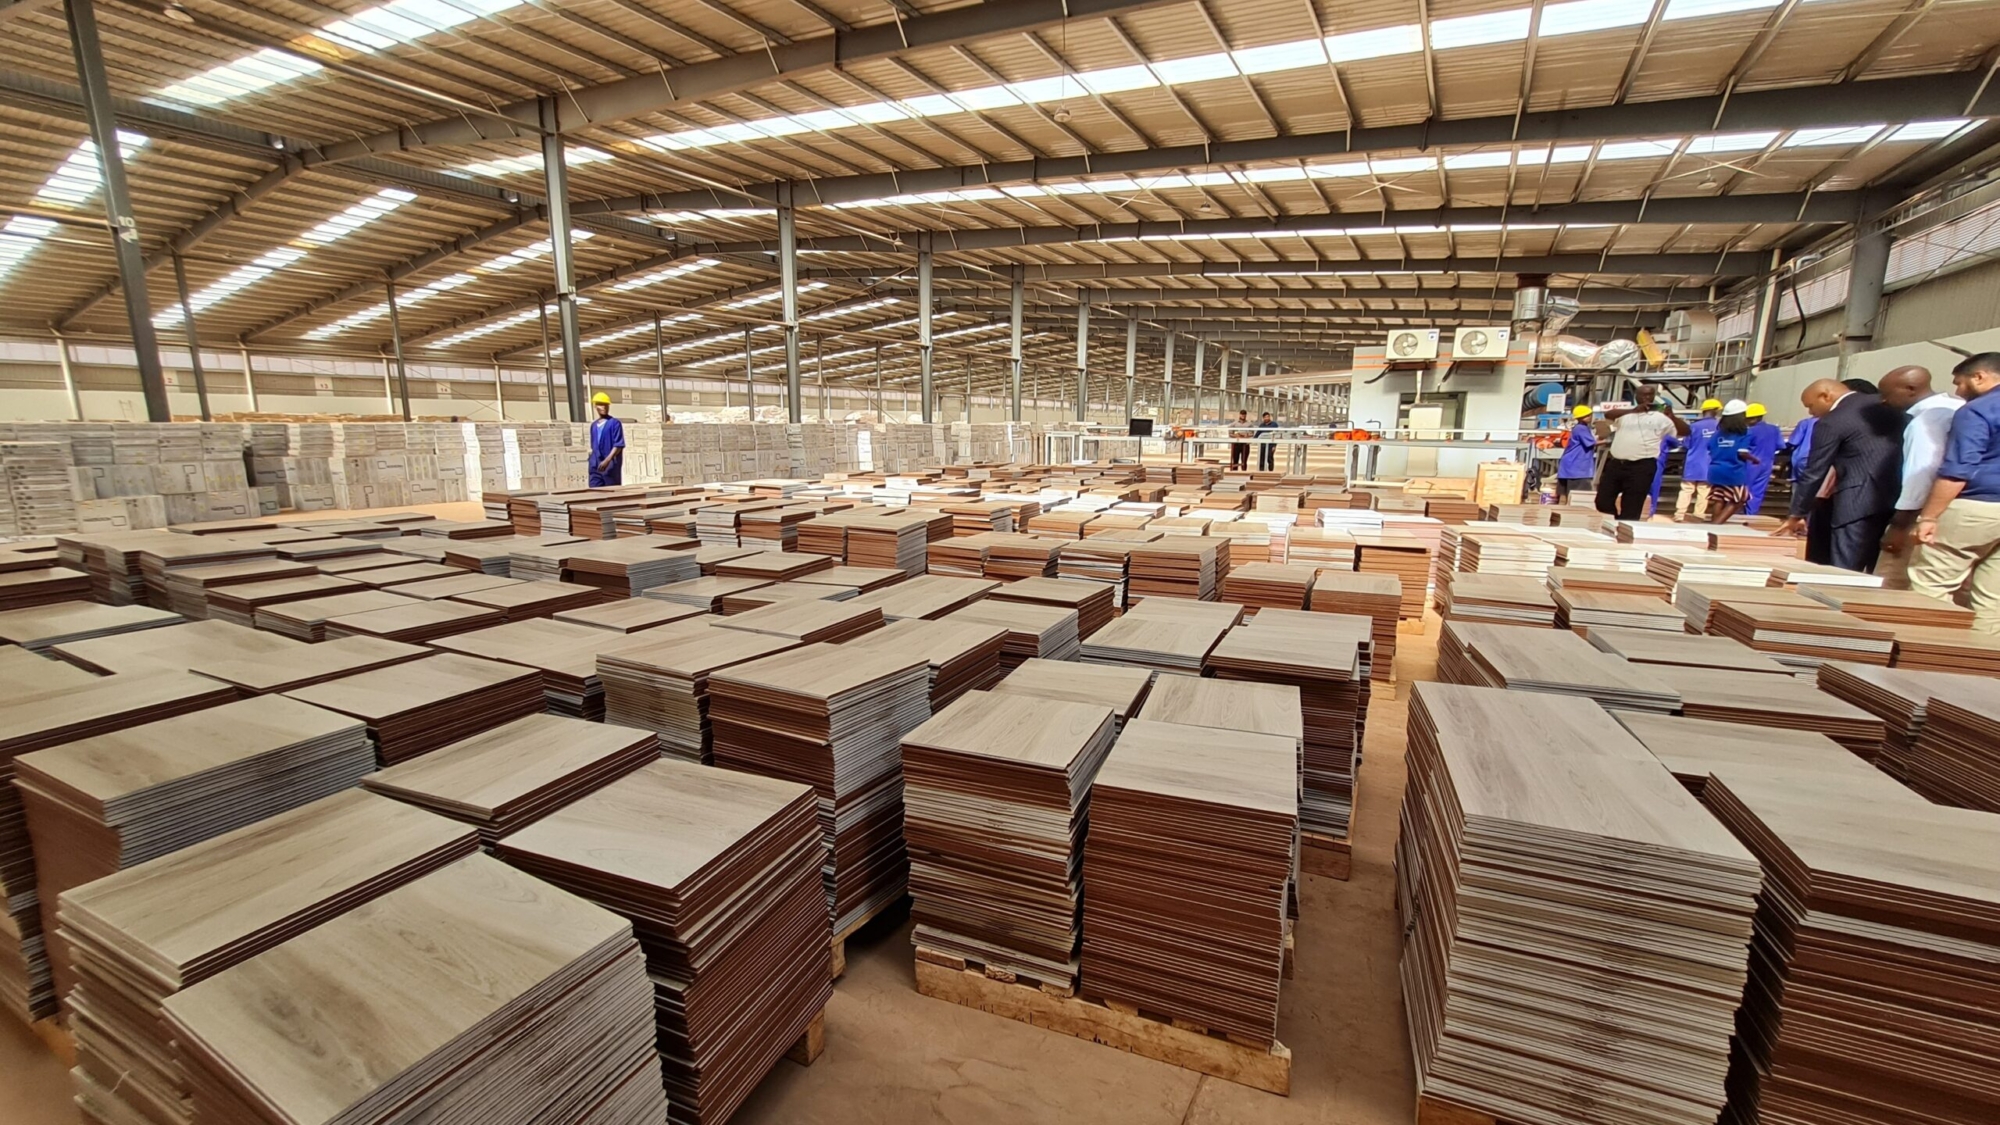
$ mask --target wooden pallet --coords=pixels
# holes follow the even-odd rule
[[[907,897],[900,897],[886,903],[851,923],[831,938],[831,978],[837,980],[844,975],[847,962],[845,951],[845,943],[863,928],[892,909],[900,907],[907,902]]]
[[[67,1069],[76,1066],[76,1051],[73,1037],[62,1023],[60,1016],[53,1016],[34,1022],[30,1027]]]
[[[803,1034],[787,1052],[785,1058],[802,1066],[809,1066],[819,1058],[825,1049],[825,1041],[824,1010],[813,1017],[813,1019]]]
[[[1482,1111],[1470,1109],[1429,1095],[1420,1095],[1418,1099],[1415,1125],[1515,1125],[1510,1121]]]
[[[1237,1040],[1185,1021],[1156,1016],[1119,1002],[1095,1000],[1070,994],[1068,989],[1021,980],[1003,971],[985,969],[957,956],[919,947],[915,963],[917,991],[923,995],[980,1010],[1280,1095],[1289,1095],[1292,1055],[1281,1042],[1267,1046]]]
[[[1338,837],[1310,832],[1301,832],[1300,867],[1304,872],[1346,881],[1351,877],[1351,837]]]

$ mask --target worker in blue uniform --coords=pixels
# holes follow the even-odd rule
[[[592,487],[616,486],[622,484],[622,458],[625,441],[621,422],[610,414],[611,401],[607,393],[599,392],[591,398],[596,416],[590,428],[590,463],[588,483]]]
[[[1681,446],[1679,439],[1671,433],[1662,438],[1657,458],[1656,470],[1650,490],[1646,515],[1650,517],[1658,512],[1659,498],[1663,485],[1665,469],[1671,452]]]
[[[1596,469],[1595,449],[1599,443],[1590,420],[1594,410],[1588,405],[1578,405],[1571,410],[1574,423],[1557,469],[1557,503],[1567,503],[1572,489],[1590,490]]]
[[[1749,403],[1746,416],[1750,423],[1751,452],[1758,459],[1750,465],[1747,484],[1748,500],[1743,509],[1744,514],[1753,516],[1758,514],[1770,481],[1776,456],[1784,443],[1782,430],[1766,418],[1766,408],[1760,403]],[[1809,416],[1800,426],[1809,441],[1813,419]],[[1805,453],[1795,454],[1793,478],[1796,479],[1797,466],[1803,465]],[[1795,428],[1795,436],[1801,431]]]
[[[1709,510],[1708,470],[1710,463],[1708,437],[1717,431],[1723,403],[1714,398],[1708,398],[1701,403],[1701,417],[1690,423],[1690,433],[1685,443],[1686,451],[1680,486],[1677,491],[1674,522],[1686,522],[1690,515],[1700,520]]]

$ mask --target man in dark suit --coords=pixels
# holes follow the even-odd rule
[[[1807,386],[1800,401],[1817,420],[1809,459],[1793,490],[1790,515],[1774,534],[1795,535],[1805,529],[1808,561],[1862,571],[1873,570],[1883,535],[1894,514],[1900,491],[1902,439],[1908,416],[1882,403],[1878,395],[1856,391],[1838,381],[1824,378]]]

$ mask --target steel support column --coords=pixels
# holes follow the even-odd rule
[[[1089,311],[1089,290],[1079,290],[1077,307],[1076,340],[1077,395],[1074,417],[1078,422],[1087,421],[1089,386],[1088,363]]]
[[[549,232],[566,386],[566,398],[572,423],[589,417],[584,380],[580,325],[578,317],[564,140],[557,130],[557,98],[546,97],[539,100],[541,118],[545,132],[542,143]]]
[[[403,421],[411,422],[412,416],[398,305],[395,285],[392,281],[385,286],[388,308],[394,368]]]
[[[172,260],[178,299],[182,312],[182,334],[188,350],[190,370],[195,382],[200,414],[203,422],[212,421],[212,416],[204,371],[201,364],[199,335],[190,299],[184,263],[179,254],[174,252]]]
[[[754,423],[756,406],[755,395],[753,343],[753,329],[747,328],[744,331],[744,353],[746,388],[746,421]]]
[[[1201,418],[1203,377],[1206,358],[1206,341],[1197,337],[1195,344],[1195,353],[1193,359],[1191,425],[1199,425]]]
[[[1247,352],[1242,359],[1239,384],[1239,395],[1243,410],[1247,412],[1249,408],[1249,382],[1251,359]]]
[[[1747,393],[1750,378],[1763,363],[1769,351],[1772,328],[1774,323],[1780,279],[1779,268],[1782,263],[1782,249],[1774,248],[1771,252],[1770,268],[1759,286],[1754,312],[1754,319],[1749,357],[1749,371],[1745,378],[1744,389]]]
[[[249,350],[245,347],[239,347],[242,371],[249,400],[250,409],[253,414],[259,410],[257,391],[254,385],[253,366]]]
[[[154,422],[171,422],[171,412],[145,280],[145,267],[141,237],[124,170],[111,93],[101,48],[93,0],[65,0],[64,5],[87,123],[96,150],[104,200],[148,418]]]
[[[777,213],[779,274],[780,278],[787,416],[790,423],[801,423],[803,418],[798,289],[797,240],[792,188],[788,181],[779,187]]]
[[[1010,420],[1017,423],[1022,421],[1022,405],[1024,270],[1022,266],[1017,264],[1011,268],[1010,302],[1010,383],[1011,399]]]
[[[548,405],[549,420],[553,423],[557,418],[555,389],[553,371],[553,361],[547,305],[546,301],[538,301],[542,357],[545,379],[545,395]]]
[[[1872,224],[1864,206],[1864,213],[1858,216],[1850,269],[1850,280],[1840,347],[1838,370],[1840,377],[1848,377],[1853,356],[1872,349],[1880,318],[1890,249],[1890,237],[1887,229]]]
[[[496,358],[493,368],[496,418],[501,422],[506,422],[502,366]]]
[[[1163,426],[1170,426],[1172,422],[1172,413],[1174,406],[1174,383],[1173,379],[1175,355],[1176,337],[1170,333],[1165,337],[1163,368],[1163,400],[1160,415],[1160,420]]]
[[[670,419],[667,389],[665,361],[663,346],[663,327],[660,313],[656,310],[653,315],[653,338],[655,346],[656,371],[661,419],[663,423]]]
[[[72,420],[83,421],[83,413],[78,386],[75,377],[68,340],[59,332],[54,333],[58,350],[59,370],[71,407]]]
[[[1138,321],[1128,318],[1126,339],[1124,415],[1129,421],[1135,410],[1136,392],[1137,331]]]
[[[934,265],[932,237],[928,232],[918,237],[918,323],[920,379],[920,414],[922,422],[928,424],[934,422],[933,385],[933,326],[935,302],[933,284]]]

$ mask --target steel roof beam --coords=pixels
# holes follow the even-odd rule
[[[1030,282],[1073,281],[1180,276],[1281,276],[1388,273],[1427,271],[1446,273],[1525,273],[1620,276],[1751,276],[1768,265],[1768,253],[1738,251],[1712,254],[1567,254],[1503,257],[1307,259],[1266,262],[1186,262],[1024,265],[1025,279]],[[872,279],[893,273],[879,267],[801,269],[801,280]],[[995,275],[993,267],[936,266],[936,279],[991,281]],[[1243,296],[1284,296],[1283,291],[1247,292]]]
[[[1187,290],[1153,287],[1134,289],[1094,289],[1090,303],[1100,307],[1117,307],[1122,316],[1177,315],[1193,316],[1310,317],[1321,314],[1319,308],[1238,306],[1226,309],[1163,304],[1170,301],[1280,299],[1320,302],[1364,300],[1459,300],[1490,301],[1498,305],[1510,305],[1515,289],[1470,290],[1455,286],[1420,287],[1413,289],[1364,289],[1280,291],[1208,287]],[[1578,299],[1587,307],[1658,307],[1709,303],[1707,287],[1629,289],[1598,287],[1564,289],[1553,287],[1558,294]],[[973,308],[1006,307],[1010,297],[1006,290],[948,290],[940,297],[940,304]],[[869,292],[879,296],[912,294],[914,288],[903,286],[875,286]]]
[[[1512,114],[1281,136],[1024,161],[1008,161],[824,178],[800,183],[800,198],[821,206],[927,192],[1092,176],[1160,173],[1195,167],[1366,156],[1375,153],[1473,147],[1537,145],[1645,136],[1706,134],[1790,128],[1852,126],[1919,120],[2000,116],[2000,83],[1982,88],[1983,70],[1802,87],[1530,113],[1517,118]],[[741,202],[706,190],[642,194],[598,202],[603,210],[693,209],[737,205]],[[775,199],[776,184],[751,184],[744,189],[761,199]]]
[[[555,129],[569,133],[590,125],[621,121],[773,83],[924,48],[947,47],[978,40],[1164,6],[1175,0],[1011,0],[912,16],[869,27],[835,31],[830,34],[560,93]],[[515,120],[517,125],[470,116],[445,118],[324,146],[325,158],[337,161],[437,145],[462,145],[498,139],[539,137],[538,100],[530,99],[499,107],[498,115]]]

